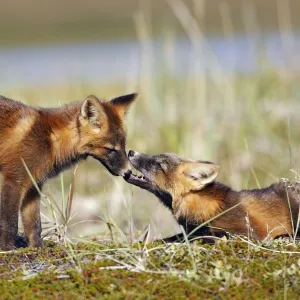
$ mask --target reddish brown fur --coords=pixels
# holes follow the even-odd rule
[[[285,194],[279,195],[276,190],[280,184],[274,184],[267,188],[258,190],[246,190],[238,192],[231,189],[217,182],[213,182],[201,190],[196,192],[192,192],[180,199],[180,209],[173,211],[177,219],[184,218],[188,224],[196,226],[210,219],[227,210],[228,212],[218,217],[210,222],[212,232],[226,231],[232,233],[248,236],[260,240],[267,238],[274,238],[281,235],[292,235],[293,231],[291,217],[286,196],[282,197]],[[289,199],[293,202],[295,209],[298,205],[298,198],[293,196]],[[239,203],[239,205],[231,210],[231,208]]]
[[[48,178],[55,176],[66,168],[90,155],[103,163],[113,175],[123,175],[130,170],[125,149],[125,143],[124,114],[136,97],[136,94],[119,97],[109,102],[101,102],[94,96],[90,96],[85,100],[72,103],[59,108],[50,109],[29,107],[22,103],[5,98],[0,96],[0,170],[3,176],[1,186],[0,213],[0,249],[11,249],[17,232],[18,224],[18,213],[20,208],[25,234],[31,246],[40,246],[42,243],[40,238],[41,228],[39,208],[39,195],[30,179],[22,161],[23,160],[40,188]]]
[[[248,236],[260,240],[285,235],[293,235],[297,224],[300,199],[300,183],[291,184],[282,181],[262,189],[235,191],[225,185],[214,181],[219,171],[219,167],[213,163],[187,160],[180,158],[173,154],[164,154],[153,156],[139,153],[131,150],[129,154],[129,159],[133,166],[144,175],[143,180],[133,175],[125,180],[130,183],[145,189],[155,194],[172,212],[177,220],[189,233],[205,222],[210,221],[209,225],[197,230],[197,234],[217,233],[226,232]],[[291,214],[289,207],[290,202]]]

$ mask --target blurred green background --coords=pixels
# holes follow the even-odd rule
[[[105,100],[129,92],[139,92],[140,96],[128,117],[128,148],[153,154],[163,152],[175,152],[188,158],[210,160],[221,165],[219,180],[237,189],[266,186],[282,177],[294,177],[299,169],[300,121],[300,91],[299,84],[300,62],[300,2],[296,0],[193,0],[173,0],[71,1],[5,0],[0,2],[0,82],[1,94],[32,105],[55,106],[83,98],[92,93]],[[72,210],[74,221],[93,220],[99,216],[112,219],[128,234],[138,235],[147,224],[151,224],[151,235],[158,237],[173,233],[178,228],[167,209],[161,205],[153,195],[125,184],[121,178],[114,178],[99,164],[89,159],[79,165],[75,178],[75,196]],[[107,227],[97,223],[81,223],[72,227],[73,235],[105,234]],[[62,204],[61,178],[55,178],[43,190]],[[67,194],[72,174],[72,170],[63,173],[64,189]],[[43,213],[51,219],[51,215],[45,208]]]

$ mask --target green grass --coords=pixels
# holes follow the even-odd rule
[[[134,244],[130,246],[125,244],[103,243],[80,243],[73,247],[74,256],[70,257],[70,250],[59,246],[43,248],[37,251],[32,249],[26,249],[0,254],[0,285],[1,299],[69,299],[73,297],[80,299],[102,298],[107,299],[175,299],[246,299],[296,299],[300,292],[299,284],[300,272],[300,246],[294,246],[286,240],[280,240],[267,244],[251,244],[239,238],[234,238],[227,240],[220,240],[214,245],[204,245],[199,242],[191,243],[191,249],[185,244],[164,244],[157,242],[153,244]],[[191,250],[196,268],[192,265]]]

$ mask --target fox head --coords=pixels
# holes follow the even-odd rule
[[[118,175],[123,176],[131,172],[130,167],[125,149],[126,143],[126,136],[124,120],[127,111],[138,95],[136,94],[130,94],[128,95],[124,95],[107,102],[103,102],[94,96],[88,96],[83,103],[81,107],[78,119],[78,129],[80,137],[80,152],[85,155],[91,156],[99,161],[114,175]]]
[[[174,154],[169,153],[151,156],[130,150],[128,154],[129,160],[134,168],[142,173],[144,176],[137,176],[133,174],[128,175],[125,180],[130,183],[145,189],[157,195],[165,194],[167,193],[171,195],[172,199],[181,197],[190,192],[195,192],[200,190],[215,180],[219,172],[219,166],[213,163],[204,161],[196,161],[184,159]]]

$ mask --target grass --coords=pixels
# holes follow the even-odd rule
[[[71,248],[75,256],[70,258],[69,254],[70,250],[60,246],[50,247],[38,250],[28,249],[7,253],[1,253],[0,260],[0,283],[1,299],[37,299],[41,298],[50,299],[67,299],[74,297],[81,299],[101,298],[106,299],[170,299],[176,297],[176,299],[229,299],[296,299],[300,292],[299,288],[300,246],[295,247],[286,240],[278,240],[274,242],[254,245],[238,237],[227,240],[218,240],[215,245],[204,245],[199,242],[194,242],[188,247],[186,243],[180,244],[165,244],[157,242],[153,244],[135,244],[131,245],[111,243],[82,242]]]

